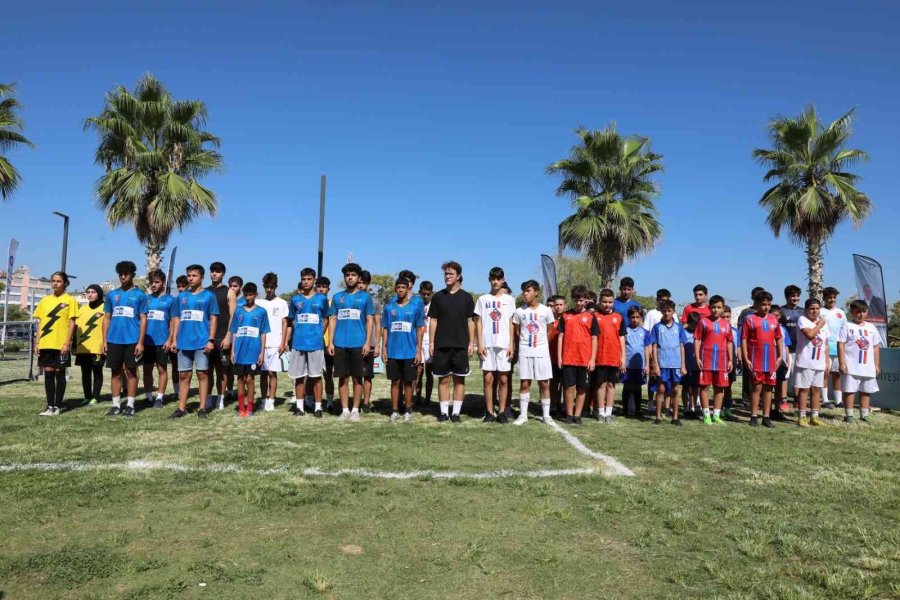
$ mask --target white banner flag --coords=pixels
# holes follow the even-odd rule
[[[7,291],[11,284],[14,267],[15,257],[19,243],[16,239],[10,239],[7,265],[6,283]]]
[[[552,296],[557,294],[558,283],[557,276],[556,266],[553,258],[545,254],[541,254],[541,263],[545,289],[544,294],[544,300]]]
[[[882,268],[880,264],[870,257],[853,254],[854,266],[857,284],[857,298],[865,301],[868,305],[868,313],[865,321],[871,322],[877,329],[882,340],[882,346],[887,348],[887,326],[888,320],[887,307]]]

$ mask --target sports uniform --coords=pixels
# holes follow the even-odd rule
[[[681,347],[688,343],[689,339],[687,333],[681,324],[673,320],[671,324],[660,322],[656,324],[651,332],[651,343],[656,347],[657,359],[660,375],[655,378],[651,387],[651,392],[657,392],[661,384],[664,391],[671,393],[677,385],[681,383],[682,375],[681,370],[683,366],[681,351]]]
[[[734,343],[732,328],[730,322],[722,318],[714,319],[704,317],[698,324],[693,335],[695,344],[700,344],[700,357],[702,365],[698,382],[701,387],[707,387],[711,385],[718,388],[725,388],[730,386],[728,363],[729,356],[728,347]]]
[[[168,353],[162,350],[169,337],[171,319],[175,315],[176,299],[169,295],[161,293],[158,297],[151,294],[147,294],[147,324],[144,345],[144,362],[148,364],[167,365],[169,361]]]
[[[817,334],[809,340],[803,330],[816,328],[816,324],[805,316],[800,316],[797,322],[796,333],[797,337],[793,381],[794,387],[798,389],[807,389],[813,387],[823,387],[825,383],[824,375],[828,353],[828,344],[830,336],[830,331],[827,325],[819,330]]]
[[[504,372],[510,372],[512,368],[507,350],[510,345],[510,322],[516,309],[514,297],[502,292],[497,296],[487,294],[481,295],[475,305],[475,316],[481,321],[482,335],[478,343],[485,352],[485,357],[480,359],[482,371],[489,372],[495,371]]]
[[[613,311],[619,314],[624,322],[628,321],[628,311],[632,306],[642,309],[641,304],[632,298],[624,301],[616,297],[613,304]]]
[[[415,361],[418,348],[418,332],[424,325],[424,305],[420,302],[415,302],[408,299],[404,304],[399,304],[396,300],[392,300],[384,307],[381,325],[383,329],[386,342],[386,370],[387,378],[391,381],[401,380],[407,383],[415,382],[417,375],[417,368]]]
[[[468,349],[470,342],[469,337],[468,320],[474,316],[475,304],[471,294],[461,288],[451,294],[446,288],[435,293],[432,298],[429,314],[431,318],[438,319],[434,339],[430,341],[433,348],[433,375],[440,378],[452,375],[464,377],[470,374]]]
[[[620,381],[620,370],[622,366],[622,344],[626,331],[625,320],[619,313],[614,311],[606,314],[599,312],[593,313],[599,329],[598,345],[595,369],[593,373],[593,383],[597,385],[608,383],[614,384]]]
[[[131,370],[135,369],[140,362],[140,358],[134,355],[135,345],[139,342],[141,315],[147,315],[147,294],[135,287],[131,287],[127,290],[119,288],[108,293],[104,301],[104,313],[110,315],[110,320],[106,336],[107,354],[106,362],[108,367],[114,371],[118,370],[123,366]]]
[[[195,370],[204,371],[209,369],[209,358],[204,351],[205,347],[209,340],[210,326],[210,317],[219,315],[219,307],[215,296],[208,289],[202,289],[196,293],[186,290],[179,294],[176,301],[176,316],[179,320],[176,338],[178,370],[183,372]],[[222,315],[223,320],[227,320],[227,316]]]
[[[364,368],[361,351],[366,342],[366,326],[367,316],[374,316],[375,309],[372,297],[367,291],[359,290],[349,293],[345,290],[334,295],[330,304],[328,315],[336,318],[334,331],[330,333],[335,350],[334,375],[340,378],[350,376],[354,378],[362,378],[364,374]]]
[[[309,377],[316,378],[323,376],[325,366],[324,336],[325,326],[325,321],[328,317],[328,300],[324,295],[316,293],[308,297],[300,293],[293,295],[288,306],[288,317],[292,325],[291,348],[288,370],[289,376],[294,379]]]
[[[38,364],[42,367],[61,368],[71,366],[71,354],[61,355],[62,346],[69,340],[68,331],[70,320],[78,318],[78,304],[69,293],[64,293],[58,296],[54,294],[42,298],[33,314],[34,318],[40,320],[38,332]]]
[[[832,309],[827,309],[823,307],[820,311],[820,315],[826,320],[827,327],[829,331],[828,346],[829,355],[832,359],[831,364],[831,372],[838,373],[839,371],[838,349],[837,345],[840,332],[843,326],[847,324],[848,320],[844,310],[836,307]]]
[[[269,372],[281,372],[285,370],[281,358],[280,349],[282,341],[284,320],[289,314],[288,304],[284,299],[277,297],[270,300],[264,298],[256,300],[256,304],[267,312],[269,323],[271,330],[266,340],[265,354],[262,366],[262,370]],[[274,389],[269,393],[274,395]]]
[[[625,363],[626,372],[621,377],[622,383],[639,385],[646,382],[646,378],[644,375],[644,369],[648,367],[645,361],[645,348],[651,345],[651,341],[650,332],[641,325],[636,327],[627,326],[625,330],[626,364]]]
[[[258,305],[248,310],[245,306],[235,310],[229,328],[233,338],[234,372],[236,376],[255,375],[258,371],[260,354],[262,349],[260,336],[269,334],[271,330],[267,311]]]
[[[762,317],[752,313],[745,318],[741,333],[742,340],[746,340],[748,355],[744,360],[749,360],[752,366],[752,384],[761,384],[773,387],[776,383],[776,374],[777,340],[782,339],[782,328],[775,316],[768,314]]]
[[[579,389],[584,389],[588,387],[589,381],[588,365],[592,358],[592,342],[591,338],[599,336],[599,329],[595,316],[588,311],[582,312],[566,312],[559,321],[557,331],[563,335],[562,348],[562,382],[565,387],[570,387],[574,386]]]
[[[844,393],[850,394],[858,392],[866,394],[871,394],[879,391],[876,371],[874,346],[881,345],[882,340],[878,331],[873,324],[866,322],[860,324],[849,322],[842,326],[838,336],[838,342],[843,343],[843,358],[848,372],[841,375],[841,388]]]
[[[692,313],[698,313],[701,317],[701,318],[710,316],[711,312],[708,304],[700,306],[696,306],[692,303],[685,306],[682,313],[681,322],[683,324],[687,324],[689,315]]]
[[[222,364],[226,366],[230,364],[230,351],[223,351],[221,346],[229,330],[229,316],[230,310],[228,304],[228,296],[229,286],[220,283],[218,286],[209,285],[206,289],[214,296],[217,306],[219,319],[217,319],[216,328],[213,337],[213,348],[208,357],[210,364]]]
[[[515,309],[512,318],[512,322],[519,327],[518,345],[519,367],[519,376],[521,380],[531,380],[546,381],[552,378],[553,372],[548,335],[548,326],[552,326],[555,321],[552,309],[539,303],[537,307],[526,306]]]

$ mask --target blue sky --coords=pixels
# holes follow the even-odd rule
[[[860,229],[842,224],[826,252],[826,281],[849,293],[854,286],[850,253],[868,254],[884,264],[889,298],[898,298],[895,166],[900,163],[896,29],[900,23],[900,4],[893,2],[765,2],[741,6],[721,2],[567,3],[457,3],[436,9],[421,3],[158,2],[139,6],[123,3],[18,2],[4,8],[1,81],[18,81],[28,136],[38,147],[10,154],[25,179],[17,194],[0,208],[0,245],[15,237],[21,242],[18,261],[45,275],[59,267],[61,223],[53,209],[72,215],[68,267],[78,286],[112,278],[115,261],[128,258],[143,266],[144,253],[128,229],[110,230],[93,204],[93,186],[102,171],[92,163],[96,134],[81,131],[84,119],[101,111],[105,92],[120,84],[132,87],[144,71],[152,71],[176,97],[204,99],[211,113],[207,128],[222,138],[226,170],[204,182],[219,194],[220,210],[215,219],[203,218],[170,241],[178,247],[178,266],[222,260],[230,273],[258,281],[267,270],[278,272],[285,290],[294,284],[302,266],[315,266],[319,175],[328,175],[325,274],[336,280],[348,254],[374,273],[395,273],[402,267],[440,283],[440,262],[451,257],[463,264],[468,289],[485,291],[488,268],[503,265],[513,286],[538,274],[539,253],[555,251],[557,224],[569,213],[568,201],[553,196],[557,181],[543,173],[547,164],[568,154],[578,124],[598,129],[615,120],[621,132],[650,136],[665,165],[658,204],[665,235],[655,252],[623,267],[644,294],[666,286],[684,301],[697,281],[730,298],[743,299],[756,283],[777,291],[793,281],[805,287],[806,259],[802,249],[772,237],[756,202],[765,188],[750,149],[766,145],[765,124],[772,116],[797,113],[811,101],[828,121],[856,106],[854,146],[867,150],[873,159],[857,168],[877,209]]]

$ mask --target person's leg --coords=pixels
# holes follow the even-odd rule
[[[425,401],[430,403],[433,391],[434,383],[434,379],[432,367],[431,363],[427,363],[424,370],[425,372]]]
[[[679,421],[678,408],[679,386],[674,384],[671,394],[672,416],[672,421],[675,422]]]
[[[324,384],[325,394],[330,406],[333,402],[335,390],[334,389],[333,364],[333,357],[326,357],[324,379]]]
[[[529,379],[521,379],[519,389],[519,397],[520,413],[514,424],[522,424],[527,421],[528,415],[528,411],[530,400],[530,392],[532,381],[529,377]],[[529,360],[527,357],[523,360]]]
[[[178,393],[179,399],[178,410],[184,413],[187,413],[187,401],[190,389],[193,371],[189,370],[188,371],[179,371],[179,380]]]
[[[855,401],[856,391],[850,392],[848,391],[844,396],[843,400],[845,409],[845,416],[853,418],[853,412]]]
[[[63,408],[63,402],[67,385],[66,368],[62,367],[56,371],[55,406],[59,411]]]
[[[361,403],[363,391],[363,378],[355,376],[353,378],[353,403],[352,407],[353,411],[358,411]]]
[[[771,410],[772,404],[773,390],[773,386],[769,385],[764,385],[762,391],[763,415],[764,418],[770,417]]]
[[[121,393],[123,374],[123,368],[120,366],[112,370],[112,376],[110,382],[110,387],[112,398],[112,407],[115,409],[120,407],[121,401]]]
[[[404,399],[405,409],[405,413],[411,413],[413,405],[413,396],[415,385],[414,380],[405,382],[401,380]]]
[[[255,406],[255,382],[253,374],[248,374],[243,377],[245,392],[245,409],[248,416],[252,416]]]
[[[349,412],[349,383],[350,377],[347,375],[342,375],[339,379],[338,391],[340,400],[341,407],[344,412]]]
[[[868,421],[870,413],[870,394],[859,390],[860,410],[860,416],[863,421]]]
[[[145,395],[148,401],[152,398],[154,389],[153,384],[153,373],[154,365],[152,359],[148,354],[143,365],[137,368],[142,369],[142,381]]]
[[[307,381],[312,380],[312,391],[314,402],[314,411],[318,412],[322,410],[322,377],[307,377]]]
[[[565,386],[563,391],[564,395],[565,412],[567,417],[574,417],[574,408],[576,392],[576,387],[573,385],[569,386]]]
[[[664,386],[660,381],[657,385],[655,408],[655,419],[657,423],[661,421],[662,415],[662,411],[664,403],[664,398],[665,394],[664,390]]]
[[[99,401],[104,379],[104,368],[102,363],[91,366],[92,372],[92,382],[93,386],[92,391],[92,398],[97,401]]]
[[[133,369],[126,366],[123,370],[125,375],[128,406],[132,408],[134,407],[134,402],[137,392],[137,375],[136,368]]]
[[[720,413],[724,402],[725,389],[726,391],[727,387],[714,387],[713,392],[714,392],[713,407],[714,413],[717,417]]]
[[[294,379],[294,394],[296,410],[301,412],[303,409],[303,401],[307,393],[311,387],[310,383],[306,377],[299,377]]]
[[[51,367],[44,367],[44,383],[47,409],[52,409],[56,408],[56,370]],[[43,412],[42,415],[50,414],[47,410]]]
[[[89,401],[96,398],[93,392],[92,378],[93,374],[93,365],[89,363],[82,363],[80,365],[83,396],[85,401]]]
[[[832,388],[834,399],[835,406],[841,406],[843,403],[843,397],[841,377],[840,373],[836,371],[831,372]],[[836,356],[832,358],[833,362],[838,360]]]
[[[704,416],[707,416],[709,409],[709,385],[703,385],[699,387],[700,402],[701,400],[701,407],[704,413]]]
[[[539,387],[542,416],[545,423],[550,421],[551,417],[550,415],[551,401],[551,387],[550,380],[538,380]]]
[[[465,393],[465,377],[463,376],[453,375],[453,400],[452,417],[458,419],[460,415]]]
[[[509,382],[510,376],[510,372],[497,372],[497,378],[498,382],[497,387],[499,407],[499,413],[505,413],[507,408],[510,395]]]
[[[573,415],[576,419],[580,417],[583,410],[586,397],[587,388],[575,386],[575,402],[574,411]]]
[[[173,390],[176,396],[176,397],[180,397],[179,389],[180,385],[180,373],[178,370],[177,357],[177,353],[170,353],[171,369],[171,380],[173,384]],[[162,390],[164,394],[166,390]]]
[[[494,384],[494,371],[483,371],[483,387],[486,415],[494,415],[494,402],[493,398]]]
[[[165,394],[168,383],[168,370],[166,364],[158,364],[156,365],[158,380],[158,386],[156,396],[157,399],[162,400]]]
[[[809,391],[811,403],[811,425],[820,425],[819,416],[821,401],[821,389],[819,386],[813,385]]]
[[[395,414],[398,414],[399,405],[400,389],[400,383],[399,379],[390,382],[390,396],[391,400],[392,416]]]
[[[197,369],[196,374],[198,380],[199,396],[199,401],[198,414],[204,414],[208,410],[207,401],[210,387],[208,381],[210,377],[209,371],[201,369]]]
[[[614,406],[615,398],[615,384],[612,382],[605,382],[605,416],[609,419],[611,419]]]
[[[754,382],[751,387],[750,404],[750,409],[751,419],[754,419],[758,417],[759,406],[760,400],[760,395],[762,388],[762,384]]]

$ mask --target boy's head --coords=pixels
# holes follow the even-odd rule
[[[441,266],[442,271],[445,284],[447,287],[451,287],[462,281],[462,267],[457,261],[445,261]]]
[[[599,309],[602,314],[608,314],[612,312],[614,304],[615,296],[613,290],[607,288],[602,290],[599,295]]]
[[[406,298],[411,286],[411,282],[408,278],[400,276],[395,280],[394,290],[399,300],[403,300]]]
[[[696,304],[703,305],[706,301],[708,291],[705,285],[699,284],[694,286],[693,291],[694,299]]]
[[[129,286],[132,284],[136,271],[136,265],[130,261],[122,261],[117,263],[115,268],[120,282],[122,285]]]
[[[823,304],[824,308],[831,310],[836,305],[836,301],[840,293],[838,289],[834,287],[826,287],[823,291]]]
[[[496,294],[501,291],[505,282],[505,275],[503,269],[496,266],[490,269],[488,277],[492,293]]]
[[[700,314],[696,312],[693,312],[688,315],[687,320],[685,326],[686,331],[693,333],[702,318]]]
[[[316,293],[327,295],[330,290],[330,278],[323,276],[319,276],[315,281]]]
[[[661,319],[664,323],[668,324],[674,319],[675,309],[675,305],[673,301],[669,300],[664,300],[659,303],[659,309],[662,315]]]
[[[729,321],[731,321],[732,317],[732,310],[730,306],[726,305],[724,305],[722,310],[721,317]]]
[[[201,285],[205,272],[204,268],[198,264],[193,264],[186,267],[186,274],[188,282],[188,288],[195,289]]]
[[[634,280],[630,277],[625,277],[620,280],[620,285],[619,290],[620,294],[620,298],[624,300],[628,300],[632,298],[634,293]]]
[[[792,284],[785,287],[784,292],[785,301],[788,306],[793,307],[798,305],[800,300],[801,293],[801,289],[797,286]]]
[[[861,323],[865,321],[869,307],[868,303],[866,301],[857,299],[850,303],[850,312],[853,322],[857,323]]]
[[[662,301],[667,301],[671,299],[671,293],[668,289],[662,288],[656,291],[657,310],[662,310],[660,305]]]
[[[642,323],[643,317],[643,313],[641,308],[637,306],[632,306],[628,309],[627,314],[631,327],[639,327]]]
[[[564,297],[560,295],[552,295],[548,300],[548,305],[551,309],[555,317],[557,318],[561,317],[564,313],[566,309],[566,301]]]
[[[242,290],[245,301],[246,306],[253,306],[258,292],[256,284],[252,282],[248,282],[242,286]]]
[[[268,272],[263,276],[262,280],[267,299],[271,299],[275,296],[275,292],[277,288],[278,284],[278,279],[276,274],[272,272]]]
[[[226,266],[221,262],[216,261],[210,264],[209,269],[211,283],[217,286],[221,283],[223,279],[226,272]]]
[[[719,295],[713,295],[709,301],[710,317],[715,320],[721,317],[724,311],[725,305],[724,298]]]
[[[540,287],[537,281],[533,280],[529,280],[521,283],[521,289],[525,303],[529,305],[539,299]]]
[[[166,279],[166,274],[161,270],[157,269],[152,271],[148,275],[148,283],[151,294],[159,294],[164,290]]]
[[[360,272],[358,287],[363,290],[367,290],[371,282],[372,277],[370,271],[364,270]]]
[[[361,267],[355,263],[348,263],[341,269],[344,279],[346,289],[351,290],[355,290],[359,282],[362,271]]]
[[[312,292],[315,286],[316,276],[316,271],[313,269],[308,267],[301,270],[300,276],[300,280],[298,283],[298,289],[305,294]]]
[[[187,289],[189,284],[188,279],[186,275],[179,275],[176,279],[175,284],[176,282],[176,288],[179,292]]]
[[[756,302],[755,298],[759,292],[765,291],[766,290],[762,287],[757,286],[752,289],[751,292],[750,296],[753,303],[755,304]]]
[[[425,304],[427,304],[430,302],[433,295],[433,283],[429,281],[425,280],[420,283],[419,290],[419,294]]]
[[[818,321],[820,315],[821,305],[821,301],[815,298],[808,298],[804,304],[805,314],[807,318],[814,322]]]
[[[585,309],[592,312],[596,310],[597,300],[597,294],[590,290],[585,293],[584,301],[584,305]]]
[[[228,284],[229,288],[234,294],[236,297],[242,293],[243,279],[239,276],[231,276],[228,280]]]
[[[780,322],[783,315],[780,305],[776,305],[772,304],[769,309],[769,313],[776,317]]]
[[[757,314],[764,316],[768,314],[772,305],[772,294],[764,290],[759,290],[753,297],[754,307],[756,308]]]

